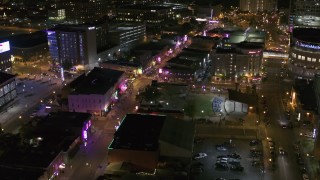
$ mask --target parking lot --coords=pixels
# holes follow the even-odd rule
[[[260,154],[255,152],[260,152],[262,158],[262,146],[260,141],[257,145],[250,144],[250,140],[228,139],[201,139],[195,143],[194,152],[195,154],[200,153],[205,153],[206,157],[201,154],[200,159],[199,157],[195,157],[192,164],[196,164],[191,168],[192,175],[192,179],[206,180],[210,180],[219,178],[232,179],[237,179],[254,180],[261,179],[264,174],[262,173],[263,167],[263,163],[260,159]]]

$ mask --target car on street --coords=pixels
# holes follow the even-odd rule
[[[302,176],[303,180],[309,180],[309,176],[307,174],[303,174]]]
[[[281,147],[279,147],[279,154],[281,155],[285,155],[285,152],[283,148]]]
[[[260,144],[260,141],[256,139],[252,140],[251,140],[249,144],[250,146],[254,146]]]
[[[216,169],[220,169],[225,170],[229,169],[229,167],[227,163],[223,163],[222,162],[214,164],[216,165]]]
[[[227,151],[227,148],[222,144],[217,144],[216,147],[217,150],[222,151]]]
[[[235,159],[241,159],[241,156],[239,154],[233,153],[232,154],[228,154],[227,157]]]
[[[224,178],[216,178],[216,180],[227,180]]]
[[[193,158],[194,159],[201,159],[207,157],[207,154],[205,153],[198,153],[194,155]]]

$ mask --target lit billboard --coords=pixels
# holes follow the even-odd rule
[[[5,42],[0,43],[0,53],[1,53],[5,52],[10,51],[10,46],[9,41],[5,41]]]

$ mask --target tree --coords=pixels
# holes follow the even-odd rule
[[[185,105],[184,108],[184,114],[192,119],[193,122],[194,119],[194,115],[195,117],[196,111],[195,100],[188,100]]]

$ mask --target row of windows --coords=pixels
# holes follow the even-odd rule
[[[300,55],[298,55],[294,53],[292,53],[292,57],[296,58],[300,60],[306,60],[310,62],[320,62],[320,59],[317,60],[317,58],[313,58]]]
[[[10,61],[10,59],[6,60],[0,61],[1,64],[9,63]]]

